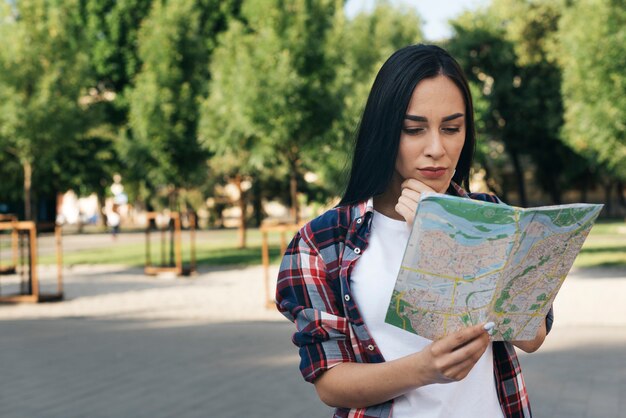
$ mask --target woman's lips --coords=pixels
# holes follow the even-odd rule
[[[418,170],[423,177],[431,179],[435,179],[444,176],[447,170],[445,168],[435,167],[426,167],[428,168],[418,169]]]

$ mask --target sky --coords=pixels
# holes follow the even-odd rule
[[[434,41],[449,37],[451,34],[451,30],[447,23],[448,20],[457,16],[467,9],[475,9],[480,6],[488,4],[490,0],[390,0],[394,4],[415,8],[425,22],[423,30],[426,40],[430,41]],[[370,10],[373,6],[375,0],[349,0],[346,6],[346,14],[351,17],[362,10]]]

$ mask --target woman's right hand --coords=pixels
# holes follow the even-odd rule
[[[327,370],[314,381],[320,399],[330,407],[361,408],[385,402],[419,387],[435,383],[446,383],[461,380],[466,376],[485,351],[489,343],[489,335],[481,324],[454,333],[432,343],[419,352],[391,361],[379,363],[362,363],[348,362],[339,364]]]
[[[489,335],[482,324],[460,330],[436,341],[435,341],[415,355],[420,360],[418,364],[418,373],[420,380],[424,379],[420,384],[445,383],[459,381],[466,377],[485,351],[490,343]]]

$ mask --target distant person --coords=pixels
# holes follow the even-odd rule
[[[475,144],[473,105],[467,81],[458,63],[444,49],[429,45],[415,45],[399,49],[384,63],[373,84],[359,127],[348,185],[338,206],[305,225],[295,236],[284,256],[279,272],[276,297],[279,311],[297,324],[293,342],[299,347],[301,372],[305,380],[313,383],[321,400],[336,409],[334,417],[461,417],[466,418],[531,417],[530,405],[514,346],[532,353],[541,346],[552,323],[552,310],[540,327],[534,341],[491,342],[487,330],[494,324],[481,324],[464,329],[434,342],[385,323],[385,317],[413,220],[420,193],[434,192],[497,203],[496,196],[467,192]]]
[[[121,218],[119,214],[119,210],[117,205],[113,205],[112,209],[107,215],[107,225],[109,226],[113,239],[115,240],[120,231]]]

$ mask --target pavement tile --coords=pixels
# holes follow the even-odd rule
[[[264,274],[260,267],[208,269],[193,278],[160,279],[144,276],[140,270],[116,266],[92,266],[65,269],[67,300],[58,303],[31,305],[0,305],[0,417],[275,417],[279,418],[332,416],[331,410],[318,400],[313,386],[303,381],[298,370],[298,352],[289,339],[295,328],[277,312],[266,307]],[[594,272],[574,271],[566,281],[555,303],[556,320],[554,329],[538,353],[519,354],[535,417],[626,417],[626,302],[626,276],[614,271],[599,270]],[[273,266],[271,277],[275,277],[277,267]]]

